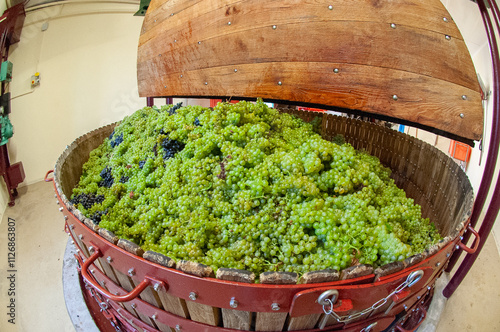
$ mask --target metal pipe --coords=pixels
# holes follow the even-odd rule
[[[29,12],[50,7],[68,4],[116,4],[135,5],[139,6],[140,2],[141,1],[111,1],[109,0],[105,1],[95,0],[85,0],[81,1],[75,0],[61,0],[63,1],[50,2],[37,5],[30,7],[25,9],[26,12]]]
[[[495,15],[495,22],[498,29],[499,25],[499,15],[498,8],[495,1],[483,0],[478,3],[488,36],[493,65],[494,80],[493,85],[495,95],[493,101],[493,113],[490,143],[487,156],[485,167],[478,192],[475,200],[471,217],[470,226],[475,227],[483,210],[490,189],[498,158],[498,147],[500,140],[500,122],[498,94],[500,84],[499,77],[500,63],[497,42],[495,36],[495,30],[489,16],[488,11],[483,1],[487,1],[493,4],[492,8]],[[459,249],[454,252],[449,261],[445,272],[450,272],[453,268],[463,252]],[[470,238],[470,233],[465,233],[463,241],[466,244]]]
[[[485,202],[490,186],[496,164],[500,142],[499,136],[500,132],[499,108],[500,106],[500,60],[497,42],[495,35],[495,30],[484,1],[478,1],[478,3],[486,29],[492,57],[493,67],[493,120],[491,134],[491,139],[486,167],[492,174],[484,174],[481,183],[481,188],[487,188],[489,189],[481,192],[484,196],[480,205],[476,208],[477,202],[474,206],[473,216],[477,215],[474,220],[476,222]],[[490,204],[487,209],[485,217],[478,232],[482,240],[479,244],[477,251],[473,254],[467,255],[450,281],[443,291],[443,295],[448,298],[451,296],[467,274],[481,251],[497,217],[500,207],[500,176],[496,184]],[[497,29],[500,28],[499,22],[500,12],[495,2],[490,0],[483,0],[488,2],[493,10]],[[485,176],[489,177],[488,183],[485,183]]]

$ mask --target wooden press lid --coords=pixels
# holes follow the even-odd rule
[[[290,103],[324,105],[330,109],[340,108],[399,120],[439,132],[477,141],[482,137],[483,116],[480,89],[473,63],[460,32],[440,0],[300,0],[263,1],[259,0],[152,0],[145,17],[138,47],[138,84],[140,97],[208,97],[259,98]]]

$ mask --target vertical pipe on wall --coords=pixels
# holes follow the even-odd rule
[[[500,60],[497,42],[495,35],[495,30],[484,2],[488,1],[494,13],[496,28],[500,29],[499,18],[500,20],[500,11],[494,0],[480,0],[478,3],[486,29],[492,57],[493,67],[493,120],[491,134],[491,140],[485,170],[474,206],[474,210],[471,219],[471,224],[476,223],[486,200],[491,184],[498,157],[498,153],[500,142],[500,108]],[[443,295],[447,298],[451,296],[463,280],[475,261],[481,250],[492,228],[498,214],[500,207],[500,176],[495,186],[490,204],[487,209],[484,219],[478,232],[481,240],[475,253],[467,255],[464,260],[443,291]],[[455,259],[454,264],[459,255],[457,250],[454,255]]]

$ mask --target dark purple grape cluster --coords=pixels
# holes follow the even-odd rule
[[[98,211],[94,213],[94,214],[90,216],[90,218],[94,223],[94,224],[98,225],[101,221],[102,220],[102,216],[107,214],[109,209],[107,208],[103,211]]]
[[[170,114],[168,115],[174,115],[178,109],[182,107],[182,102],[180,102],[170,108],[167,112]]]
[[[196,117],[194,123],[195,126],[201,126],[200,122],[198,118],[199,117]]]
[[[83,193],[76,196],[72,199],[70,201],[73,205],[82,204],[85,209],[90,209],[94,204],[98,204],[103,202],[104,200],[104,195],[86,194]]]
[[[129,177],[127,176],[122,176],[119,181],[121,183],[126,183],[129,179]]]
[[[123,133],[118,134],[120,135],[116,135],[115,139],[110,141],[110,144],[112,148],[116,147],[117,146],[121,143],[123,142]]]
[[[185,144],[181,142],[174,140],[171,139],[167,137],[162,141],[161,145],[163,149],[163,160],[167,160],[174,157],[176,153],[183,150],[185,146]]]
[[[100,172],[100,175],[102,179],[98,184],[99,187],[105,187],[110,188],[113,184],[114,183],[114,179],[111,172],[111,168],[107,166]]]

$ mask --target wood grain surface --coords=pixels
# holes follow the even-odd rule
[[[145,18],[139,42],[137,74],[140,95],[153,97],[166,96],[227,96],[270,99],[323,105],[387,116],[434,128],[469,139],[477,140],[482,136],[483,113],[476,73],[466,46],[453,20],[439,0],[401,1],[340,0],[276,1],[201,0],[179,1],[152,0]]]

